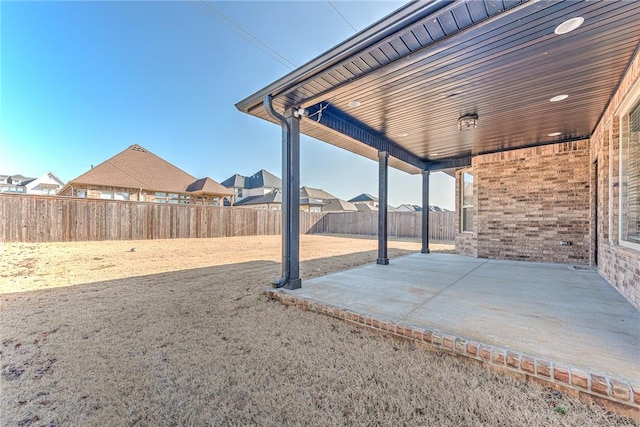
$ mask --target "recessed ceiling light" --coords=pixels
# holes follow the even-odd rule
[[[348,104],[348,106],[353,108],[358,107],[362,104],[361,103],[357,101],[350,101]]]
[[[562,132],[555,132],[548,134],[549,137],[553,137],[558,136],[562,134]]]
[[[408,133],[404,132],[400,133],[398,133],[397,136],[400,137],[404,137],[408,136]]]
[[[555,28],[554,33],[560,35],[565,34],[570,32],[576,29],[581,26],[585,19],[581,17],[575,17],[563,22]]]
[[[550,99],[550,102],[554,102],[561,101],[569,97],[567,96],[569,95],[564,94],[563,95],[559,95],[555,96]]]

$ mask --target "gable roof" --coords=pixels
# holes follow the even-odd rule
[[[119,187],[171,193],[182,193],[189,192],[188,188],[195,185],[200,193],[215,194],[231,194],[226,188],[210,193],[203,188],[208,182],[208,188],[212,188],[218,183],[209,178],[205,178],[201,184],[196,184],[197,179],[186,172],[149,151],[140,145],[134,144],[121,152],[92,168],[88,171],[74,179],[70,180],[61,193],[65,190],[67,186],[80,184],[104,187]]]
[[[282,204],[282,195],[280,190],[275,190],[263,195],[249,196],[235,203],[234,202],[234,206],[259,205],[264,204]]]
[[[56,176],[52,172],[48,172],[41,176],[28,182],[25,186],[30,189],[35,187],[41,183],[53,182],[60,187],[64,187],[64,183]]]
[[[411,173],[469,165],[472,156],[526,147],[585,139],[590,137],[627,70],[640,42],[637,22],[640,15],[640,1],[515,1],[434,0],[412,2],[235,105],[239,110],[273,122],[262,104],[269,95],[277,112],[300,107],[307,109],[309,116],[300,120],[301,133],[375,160],[379,150],[390,152],[389,164]],[[577,17],[585,18],[583,24],[571,33],[559,34],[554,30],[562,23]],[[477,115],[477,129],[460,132],[458,120],[467,115]],[[567,94],[568,98],[559,102],[549,102],[554,96]]]
[[[378,198],[374,196],[367,193],[363,193],[349,200],[349,202],[370,202],[368,201],[378,202]]]
[[[322,189],[313,188],[311,187],[303,186],[300,190],[300,198],[310,198],[323,200],[336,198],[335,196],[329,193]]]

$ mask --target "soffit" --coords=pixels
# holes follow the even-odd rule
[[[415,21],[404,15],[404,26],[381,40],[374,40],[360,51],[337,63],[326,60],[326,69],[279,86],[279,93],[274,93],[274,106],[281,111],[293,107],[330,107],[373,129],[427,162],[544,144],[589,138],[640,43],[640,2],[612,1],[560,1],[498,2],[457,1],[453,3],[442,2],[439,9],[426,15],[414,11]],[[377,159],[377,150],[343,135],[316,122],[316,116],[302,119],[301,131],[305,134],[370,158]],[[237,105],[239,109],[268,120],[260,99],[264,92],[258,92]],[[584,17],[583,25],[571,33],[558,35],[553,32],[559,24],[573,17]],[[462,132],[458,130],[458,118],[466,114],[478,114],[478,129]],[[391,157],[390,165],[411,172],[419,172],[416,168]],[[563,94],[570,95],[564,101],[551,103],[550,98]],[[353,101],[360,103],[358,107],[348,106]]]

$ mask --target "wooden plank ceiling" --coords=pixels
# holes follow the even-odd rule
[[[269,120],[262,105],[263,96],[271,93],[277,110],[293,107],[316,108],[326,106],[374,130],[425,161],[430,162],[537,145],[589,138],[640,43],[640,1],[463,1],[410,4],[364,31],[310,63],[314,68],[305,66],[237,104],[241,111]],[[373,159],[377,159],[377,150],[317,123],[316,117],[304,118],[300,129],[307,135]],[[556,26],[576,16],[585,19],[580,27],[568,34],[555,34]],[[458,130],[458,119],[467,114],[478,114],[478,129],[463,131]],[[391,165],[415,174],[420,169],[392,158]],[[556,103],[549,100],[557,95],[569,95]],[[355,41],[361,44],[344,53]],[[382,28],[394,30],[389,34],[382,32]],[[367,35],[376,30],[382,36]]]

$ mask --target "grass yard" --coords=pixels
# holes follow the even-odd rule
[[[528,384],[444,354],[428,351],[319,315],[287,307],[261,296],[261,291],[279,276],[280,236],[263,236],[215,239],[34,244],[2,244],[0,262],[0,426],[124,426],[207,425],[316,426],[341,425],[510,426],[640,426],[640,422],[615,415],[543,387]],[[376,239],[305,235],[300,240],[303,279],[376,261]],[[399,256],[420,250],[419,241],[390,241],[389,257]],[[452,250],[449,245],[432,245],[434,250]]]

